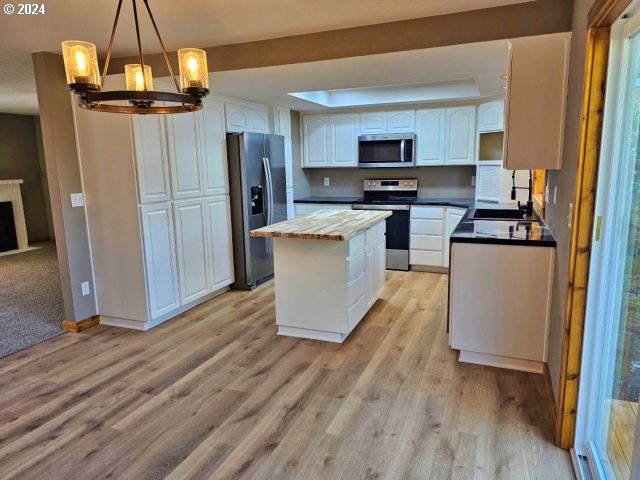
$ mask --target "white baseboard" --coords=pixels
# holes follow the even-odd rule
[[[283,326],[279,325],[277,334],[284,336],[291,336],[300,338],[304,338],[337,343],[343,343],[347,336],[348,335],[337,333],[295,327]]]
[[[460,350],[459,361],[465,363],[470,363],[522,371],[540,374],[544,373],[544,363],[528,360],[513,358],[467,351]]]

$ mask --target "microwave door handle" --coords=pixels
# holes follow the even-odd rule
[[[400,160],[401,162],[405,162],[406,161],[405,154],[405,139],[402,139],[400,145]]]

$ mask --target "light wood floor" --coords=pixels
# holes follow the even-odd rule
[[[549,394],[543,376],[457,363],[456,353],[448,349],[445,328],[447,277],[438,274],[389,272],[383,297],[343,345],[275,336],[273,284],[251,292],[229,292],[147,333],[99,326],[80,334],[67,334],[0,361],[0,478],[9,479],[171,478],[328,479],[531,479],[560,480],[574,478],[568,453],[551,445],[551,415]]]
[[[617,478],[625,479],[629,478],[632,459],[634,438],[638,409],[638,403],[621,400],[611,400],[610,404],[608,446],[608,452],[612,468]]]

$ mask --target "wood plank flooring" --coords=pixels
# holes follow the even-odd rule
[[[614,399],[610,401],[609,421],[608,444],[608,452],[610,463],[616,477],[624,479],[629,478],[632,461],[633,447],[638,408],[638,403]]]
[[[542,376],[458,363],[456,353],[447,347],[446,322],[447,276],[416,272],[388,272],[383,296],[343,345],[276,336],[273,285],[269,283],[253,292],[229,292],[147,333],[100,326],[79,334],[67,334],[0,361],[0,479],[96,479],[101,478],[152,479],[538,479],[573,479],[569,453],[552,446],[552,411],[548,389]]]

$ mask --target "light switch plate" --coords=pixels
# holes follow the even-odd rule
[[[90,294],[90,289],[89,282],[83,282],[81,283],[82,295],[85,296]]]
[[[74,207],[83,207],[84,205],[84,201],[83,194],[81,193],[73,193],[70,195],[71,199],[71,206]]]
[[[326,187],[330,186],[330,177],[324,177],[324,186]]]

